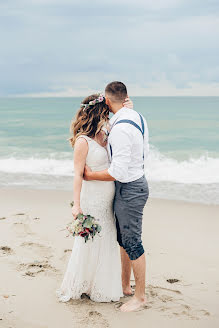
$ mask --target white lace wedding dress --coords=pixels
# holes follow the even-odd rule
[[[116,238],[116,230],[112,207],[113,207],[113,200],[115,191],[114,182],[90,181],[83,181],[81,193],[81,207],[84,214],[89,214],[98,219],[102,229],[99,235],[95,236],[94,240],[89,240],[86,244],[82,237],[75,237],[74,245],[64,278],[60,289],[57,293],[60,301],[65,302],[71,299],[79,299],[83,293],[89,295],[90,299],[97,302],[103,302],[118,301],[123,296],[121,280],[121,267],[118,246]],[[94,140],[86,136],[81,136],[87,140],[89,148],[86,163],[93,171],[99,171],[108,168],[108,155],[106,149],[102,147]]]

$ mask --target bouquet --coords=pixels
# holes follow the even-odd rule
[[[91,239],[90,238],[93,240],[93,239],[95,235],[100,233],[101,229],[101,227],[95,219],[95,218],[90,215],[88,215],[78,214],[77,218],[71,222],[67,225],[67,229],[72,236],[80,236],[84,238],[86,244],[86,242]],[[72,207],[72,202],[71,205]]]

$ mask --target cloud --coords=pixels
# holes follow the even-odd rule
[[[134,2],[130,0],[113,0],[104,2],[97,0],[92,1],[48,0],[13,0],[13,6],[6,3],[0,5],[0,34],[1,42],[0,65],[0,96],[15,95],[81,95],[93,90],[102,90],[105,84],[114,79],[123,81],[128,84],[134,95],[147,93],[160,94],[164,91],[170,95],[175,95],[181,93],[209,95],[218,91],[216,86],[219,81],[219,46],[217,41],[219,37],[219,7],[217,1],[209,0],[205,1],[171,0],[138,0]]]
[[[146,96],[153,97],[160,96],[164,97],[177,96],[218,96],[219,92],[219,83],[202,84],[200,83],[189,83],[183,88],[178,88],[167,80],[163,80],[159,82],[149,83],[143,87],[142,85],[128,83],[128,92],[130,97],[135,96]],[[104,92],[104,86],[108,83],[105,83],[101,89],[96,88],[94,89],[90,88],[89,85],[82,87],[62,87],[62,89],[57,87],[52,90],[48,92],[31,93],[23,94],[15,94],[14,97],[75,97],[79,96],[83,97],[97,92]],[[108,82],[112,80],[106,81]]]

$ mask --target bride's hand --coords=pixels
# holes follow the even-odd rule
[[[78,214],[83,214],[82,210],[81,210],[80,206],[74,205],[72,208],[72,214],[75,220],[77,218]]]
[[[123,106],[128,108],[133,109],[133,102],[131,101],[129,97],[128,96],[125,100],[125,103],[124,101]]]

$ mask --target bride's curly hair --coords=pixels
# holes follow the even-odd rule
[[[105,103],[105,99],[101,102],[97,103],[93,105],[85,106],[81,106],[76,115],[75,119],[71,122],[70,131],[72,136],[69,140],[73,148],[77,138],[82,135],[85,135],[91,138],[93,138],[100,132],[102,128],[109,119],[109,106]],[[100,94],[94,94],[87,97],[83,100],[81,104],[87,104],[92,101],[98,98]]]

